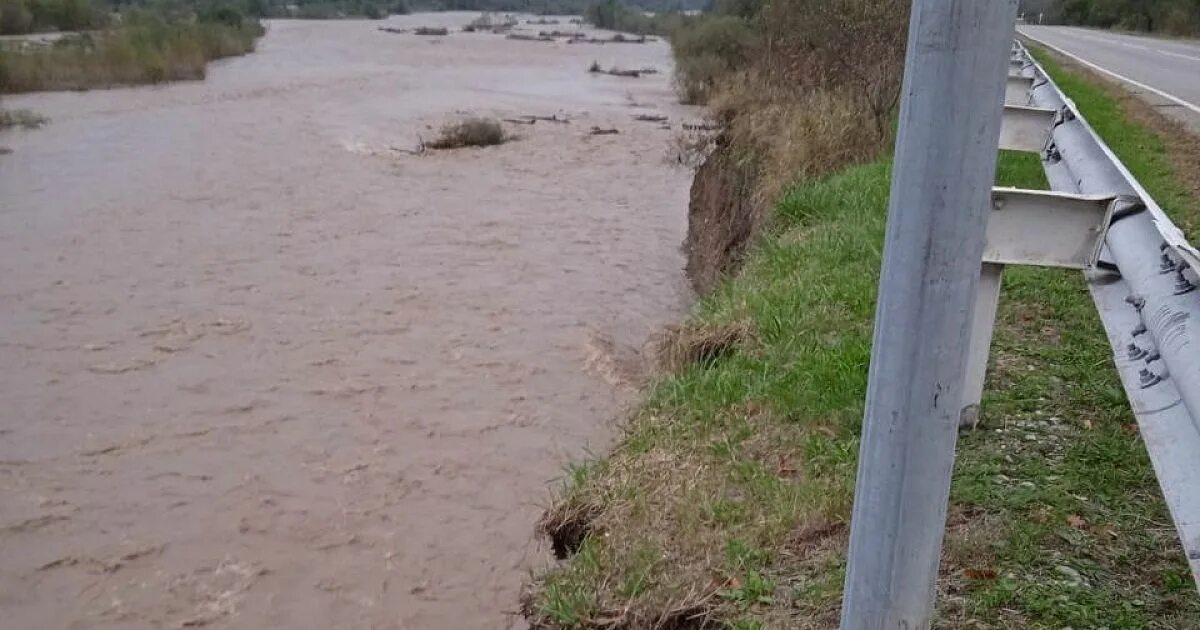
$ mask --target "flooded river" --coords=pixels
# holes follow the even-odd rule
[[[519,628],[513,615],[522,578],[546,556],[531,537],[533,523],[567,461],[610,440],[613,420],[633,399],[630,368],[649,333],[682,313],[689,299],[680,267],[690,172],[669,163],[670,129],[631,119],[635,113],[666,113],[675,125],[692,113],[673,102],[666,44],[578,45],[507,40],[502,35],[456,32],[442,39],[380,32],[377,22],[272,22],[256,54],[213,64],[205,82],[6,98],[6,107],[28,107],[53,119],[43,130],[0,133],[11,154],[0,156],[0,621],[4,628]],[[567,116],[571,124],[508,125],[521,139],[500,147],[407,155],[444,121],[465,114]],[[638,79],[587,74],[592,61],[629,68],[654,66],[663,72]],[[465,24],[474,14],[392,17],[386,25]],[[591,126],[619,128],[618,135],[588,135]]]

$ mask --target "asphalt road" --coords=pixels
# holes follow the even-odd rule
[[[1167,39],[1137,36],[1083,28],[1051,26],[1018,26],[1020,33],[1075,57],[1103,73],[1141,89],[1156,104],[1194,122],[1200,118],[1200,41]]]

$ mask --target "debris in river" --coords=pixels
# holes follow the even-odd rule
[[[505,39],[521,41],[529,41],[552,42],[556,41],[554,38],[546,36],[536,36],[520,33],[509,33]]]
[[[581,37],[568,40],[568,43],[605,44],[612,43],[625,43],[642,44],[657,41],[656,39],[644,36],[634,37],[629,37],[619,33],[609,38],[591,38]]]
[[[518,124],[525,124],[532,125],[539,121],[559,123],[560,124],[569,124],[570,120],[565,117],[560,117],[556,114],[551,116],[537,115],[524,115],[514,118],[509,118],[503,119],[507,122]]]
[[[606,71],[601,67],[597,61],[593,61],[588,70],[589,73],[598,74],[606,74],[614,76],[637,78],[639,78],[642,71],[640,70],[630,70],[613,67]]]
[[[502,144],[512,139],[504,130],[499,121],[494,119],[474,117],[452,123],[448,123],[442,127],[438,138],[422,145],[431,149],[452,149],[456,148],[492,146]]]
[[[722,128],[719,124],[707,122],[700,123],[683,123],[682,128],[689,131],[717,131]]]
[[[668,116],[664,115],[650,114],[639,114],[634,116],[634,120],[645,122],[665,122],[668,120]]]
[[[542,37],[577,39],[581,39],[587,37],[584,33],[577,31],[567,31],[554,30],[550,31],[539,31],[538,35]]]
[[[384,32],[395,34],[402,34],[410,32],[408,29],[388,27],[378,27],[378,30]]]
[[[412,31],[415,35],[433,36],[446,36],[449,32],[447,28],[443,27],[418,27]]]
[[[418,144],[416,149],[406,149],[394,146],[390,146],[389,149],[395,152],[409,155],[418,156],[423,155],[426,151],[426,145],[422,139],[418,137]]]
[[[615,135],[620,133],[618,129],[614,128],[602,128],[597,126],[593,126],[590,131],[588,135]]]

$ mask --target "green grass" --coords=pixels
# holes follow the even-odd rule
[[[626,435],[609,456],[575,468],[541,526],[549,534],[586,532],[580,552],[536,578],[523,607],[535,628],[647,628],[708,621],[715,628],[824,628],[836,626],[840,597],[885,216],[890,167],[881,161],[792,188],[777,205],[777,221],[741,273],[698,304],[687,331],[744,330],[708,359],[664,376],[629,422]],[[940,628],[1185,628],[1200,625],[1200,604],[1112,364],[1111,353],[1079,272],[1015,267],[1006,273],[981,426],[960,440],[938,601]],[[1037,157],[1004,152],[996,182],[1036,189],[1046,186]],[[1114,143],[1115,150],[1144,151],[1145,144]],[[1195,205],[1162,205],[1196,217]],[[1125,128],[1124,137],[1145,139],[1141,129]],[[1154,168],[1153,156],[1140,156],[1139,168]],[[1144,182],[1156,195],[1163,179]]]

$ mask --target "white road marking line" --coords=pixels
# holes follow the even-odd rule
[[[1026,37],[1063,55],[1104,74],[1108,75],[1118,80],[1148,91],[1186,108],[1196,114],[1200,114],[1200,105],[1196,105],[1176,96],[1102,67],[1049,43],[1025,33],[1020,33]]]
[[[1197,61],[1200,61],[1200,56],[1189,55],[1185,54],[1162,50],[1156,50],[1154,51],[1165,55]]]
[[[1072,30],[1070,34],[1078,38],[1107,44],[1116,43],[1125,47],[1142,50],[1149,50],[1167,55],[1191,60],[1200,61],[1200,56],[1190,55],[1170,51],[1151,48],[1146,46],[1118,41],[1115,37],[1107,38],[1093,35]]]

